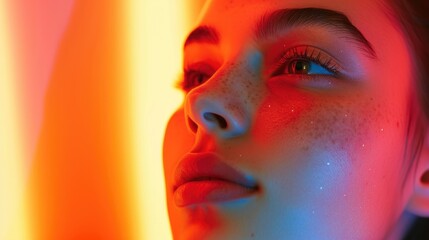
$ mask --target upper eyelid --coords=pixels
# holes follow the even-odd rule
[[[318,53],[322,54],[329,57],[330,58],[332,58],[335,62],[340,63],[341,61],[337,58],[331,54],[330,54],[326,51],[321,48],[317,47],[318,46],[308,45],[297,45],[295,46],[289,47],[285,50],[283,50],[281,56],[283,56],[287,53],[293,49],[304,48],[306,48],[308,52],[312,52],[307,49],[318,51]]]
[[[211,63],[208,61],[199,61],[192,64],[186,65],[186,63],[183,67],[183,70],[184,74],[191,71],[197,71],[197,70],[206,74],[215,72],[217,68],[213,66],[213,63]]]

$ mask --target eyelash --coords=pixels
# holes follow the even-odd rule
[[[285,51],[285,52],[279,60],[277,64],[275,65],[274,70],[271,75],[272,77],[284,74],[284,71],[292,61],[299,60],[311,61],[323,67],[330,72],[333,76],[337,76],[340,72],[340,68],[336,61],[326,53],[322,50],[316,47],[310,46],[298,46],[289,49]]]
[[[191,69],[193,70],[185,70],[183,76],[178,85],[183,91],[188,92],[194,88],[195,87],[200,85],[208,79],[211,77],[207,74],[201,72],[201,71]],[[203,79],[199,78],[202,77]]]

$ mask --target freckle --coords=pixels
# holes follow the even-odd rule
[[[253,238],[254,237],[254,233],[251,233],[251,237]]]
[[[396,123],[397,127],[398,129],[399,127],[399,122]]]

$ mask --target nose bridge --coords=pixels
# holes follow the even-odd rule
[[[250,71],[246,69],[245,65],[240,63],[230,63],[225,65],[205,83],[192,91],[187,95],[185,105],[185,113],[189,124],[192,130],[196,132],[198,128],[202,128],[207,132],[214,134],[222,138],[230,138],[239,136],[245,134],[248,130],[251,124],[253,114],[256,104],[254,95],[256,82],[255,75],[250,74]]]

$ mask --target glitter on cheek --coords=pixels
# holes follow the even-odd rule
[[[258,143],[263,145],[269,142],[274,138],[278,137],[282,138],[292,132],[296,132],[296,128],[301,125],[302,118],[301,117],[312,110],[312,106],[315,102],[309,97],[294,91],[287,92],[270,94],[261,105],[266,107],[261,107],[256,111],[251,134]]]
[[[337,191],[347,185],[347,179],[351,164],[348,163],[350,158],[349,154],[347,152],[334,149],[314,148],[309,156],[309,160],[311,165],[319,165],[317,166],[309,166],[309,170],[315,183],[319,190],[324,190],[328,191],[337,195],[344,191],[339,192]],[[322,163],[326,162],[326,164],[317,164],[318,162]]]

